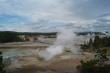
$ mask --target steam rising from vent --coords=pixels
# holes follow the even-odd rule
[[[76,36],[71,29],[67,29],[63,28],[62,30],[61,28],[57,35],[57,38],[54,44],[55,45],[53,45],[49,47],[44,51],[39,52],[39,56],[44,59],[46,60],[50,60],[51,59],[57,55],[61,54],[61,52],[62,54],[65,48],[69,48],[72,49],[73,52],[77,53],[78,51],[78,49],[74,47],[74,42],[75,44],[74,40],[76,37]]]

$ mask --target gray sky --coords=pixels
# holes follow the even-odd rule
[[[0,31],[18,31],[25,32],[23,31],[38,32],[48,32],[56,31],[60,28],[65,27],[71,29],[72,29],[75,31],[109,31],[110,27],[110,0],[0,0]]]

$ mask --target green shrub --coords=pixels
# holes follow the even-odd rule
[[[88,62],[81,61],[81,65],[79,66],[78,67],[79,72],[82,73],[110,73],[110,65],[106,65],[108,64],[102,66],[98,65],[96,65],[96,61],[90,60],[92,61],[86,61]]]
[[[108,64],[105,62],[109,60],[106,55],[106,50],[98,49],[96,52],[96,54],[94,58],[94,59],[87,61],[88,62],[81,61],[81,65],[80,65],[77,67],[80,73],[110,73],[110,64]]]

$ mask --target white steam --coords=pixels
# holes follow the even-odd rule
[[[55,44],[49,47],[44,51],[41,51],[39,54],[40,57],[46,60],[49,60],[57,55],[61,54],[62,53],[63,53],[65,48],[69,48],[73,50],[72,51],[76,53],[78,51],[74,46],[74,41],[72,40],[74,40],[76,36],[71,29],[64,29],[64,28],[59,31],[61,32],[58,32],[57,38],[55,43],[53,43]]]

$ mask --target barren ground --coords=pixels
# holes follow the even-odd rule
[[[77,65],[81,64],[80,63],[80,60],[88,60],[92,58],[93,56],[93,54],[85,52],[86,53],[80,54],[75,54],[71,52],[67,51],[63,51],[65,52],[63,53],[59,55],[58,55],[50,60],[46,61],[38,57],[37,54],[39,51],[37,50],[43,50],[50,45],[53,45],[48,43],[51,43],[49,42],[47,43],[43,42],[24,42],[16,43],[17,42],[13,43],[0,44],[0,51],[3,51],[5,54],[5,56],[13,59],[12,62],[13,63],[9,66],[7,66],[7,72],[10,73],[77,73],[77,68],[76,70]]]

